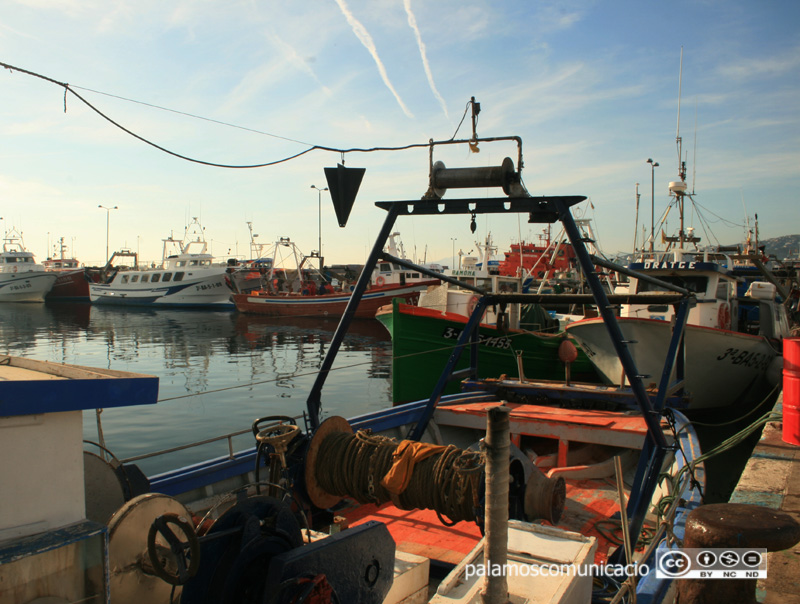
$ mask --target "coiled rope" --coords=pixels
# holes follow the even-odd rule
[[[444,524],[451,525],[459,521],[475,519],[484,460],[481,453],[462,450],[452,445],[445,446],[442,451],[416,462],[406,488],[398,494],[392,493],[380,483],[394,464],[394,454],[400,444],[392,439],[371,434],[369,430],[360,430],[355,435],[339,432],[328,435],[321,444],[315,472],[319,484],[327,493],[341,497],[351,497],[360,503],[382,504],[391,501],[400,509],[434,509]]]

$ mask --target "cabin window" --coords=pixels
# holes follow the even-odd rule
[[[138,282],[139,278],[139,274],[135,274],[130,277],[131,284],[132,283],[134,283]]]
[[[211,265],[211,261],[209,260],[203,260],[202,262],[201,260],[201,265],[204,266],[209,266]]]
[[[172,273],[164,273],[162,277],[162,282],[166,282],[170,281],[172,277]]]
[[[727,281],[720,280],[717,285],[716,298],[720,300],[727,300],[729,295],[729,287]]]
[[[186,265],[186,261],[184,260],[178,260],[176,264],[177,267],[185,267]]]
[[[129,276],[127,275],[123,275],[122,278],[121,283],[124,284],[128,283],[129,281]]]
[[[194,260],[190,261],[190,266],[198,266],[198,262],[197,260]]]
[[[152,275],[151,279],[151,283],[155,283],[159,281],[160,279],[160,274],[156,273]]]
[[[379,266],[379,271],[382,272],[391,272],[391,264],[387,263],[380,263]]]
[[[141,281],[142,283],[146,283],[149,282],[149,275],[145,274],[143,276],[142,274]]]
[[[708,285],[708,277],[703,276],[657,275],[653,275],[660,280],[685,289],[690,292],[704,294]],[[660,286],[643,280],[638,281],[637,293],[663,291],[671,291]]]
[[[182,281],[182,280],[184,276],[184,272],[176,272],[174,276],[173,282],[174,281]]]

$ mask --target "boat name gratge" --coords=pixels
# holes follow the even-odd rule
[[[506,337],[492,337],[481,334],[479,336],[479,344],[489,347],[504,349],[511,349],[511,340]],[[443,338],[448,339],[458,339],[463,331],[452,327],[446,327],[442,335]]]
[[[688,262],[684,261],[676,262],[663,262],[647,261],[643,264],[645,269],[696,269],[696,261],[692,261]]]

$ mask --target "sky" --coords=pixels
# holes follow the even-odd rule
[[[321,246],[327,263],[363,263],[386,214],[374,202],[419,199],[428,189],[429,141],[465,140],[473,136],[468,104],[472,96],[481,106],[476,129],[479,138],[521,136],[524,184],[531,195],[585,195],[590,200],[575,207],[575,215],[591,219],[598,246],[608,257],[640,246],[653,221],[657,237],[670,202],[668,183],[679,179],[678,133],[696,206],[686,208],[686,222],[707,245],[742,242],[757,213],[760,239],[800,233],[800,3],[768,0],[602,1],[466,0],[311,0],[303,3],[262,0],[6,0],[0,4],[0,62],[53,80],[0,68],[0,228],[22,230],[27,248],[41,259],[52,255],[61,238],[71,254],[88,265],[104,263],[107,251],[129,248],[147,262],[161,260],[163,238],[182,236],[186,226],[197,216],[213,254],[221,258],[250,256],[248,222],[263,245],[289,236],[305,254]],[[396,224],[407,256],[416,261],[456,261],[489,235],[501,253],[519,239],[538,241],[544,228],[519,216],[478,216],[474,235],[468,217],[401,217]],[[323,169],[342,163],[367,170],[346,228],[339,228],[328,193]],[[518,165],[515,143],[483,141],[475,154],[466,144],[434,147],[433,159],[453,168],[499,166],[507,156]],[[450,190],[443,198],[499,196],[501,189]],[[351,149],[399,148],[409,145],[414,149],[343,153],[310,148]],[[662,229],[674,236],[679,220],[673,206]],[[241,166],[280,162],[258,168],[220,168],[198,162]]]

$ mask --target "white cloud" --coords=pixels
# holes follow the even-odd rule
[[[736,60],[721,66],[720,71],[723,75],[740,80],[755,78],[773,77],[783,75],[797,70],[800,66],[800,47],[796,47],[782,54],[764,58],[753,58]]]

